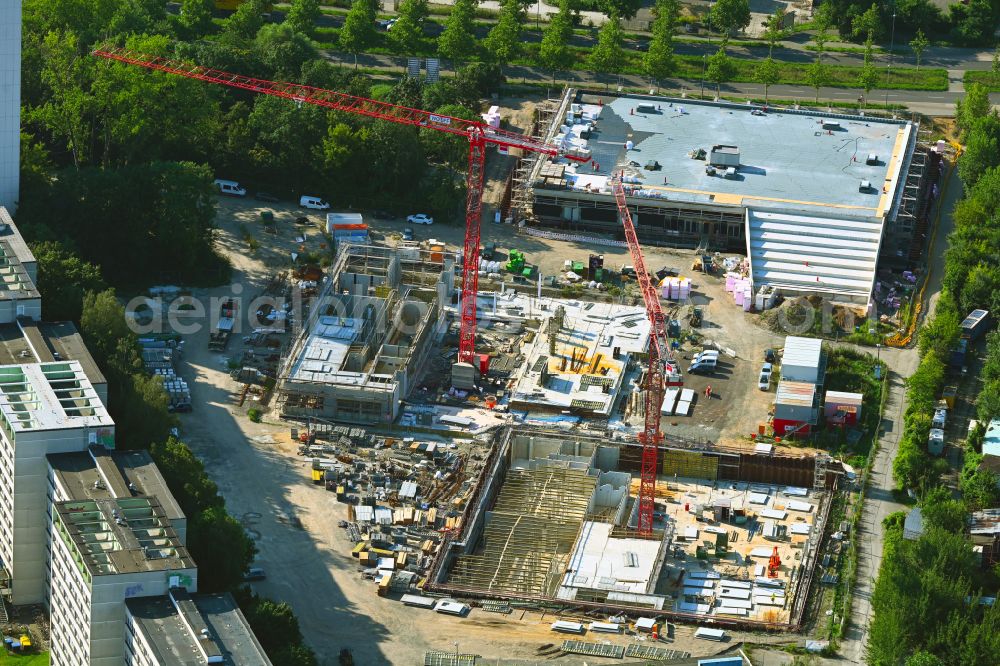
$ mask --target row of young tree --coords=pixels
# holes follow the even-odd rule
[[[942,290],[933,319],[924,326],[919,337],[920,365],[907,382],[907,404],[898,453],[893,468],[895,480],[900,486],[917,490],[925,533],[915,541],[902,538],[903,513],[887,518],[886,543],[880,572],[872,597],[873,616],[867,645],[868,663],[878,666],[929,666],[974,663],[1000,663],[1000,605],[979,604],[981,593],[998,588],[998,572],[981,569],[965,533],[968,512],[997,506],[1000,496],[994,472],[980,468],[983,428],[971,432],[959,483],[962,498],[956,499],[940,480],[948,470],[947,460],[932,458],[926,451],[933,410],[945,384],[949,354],[960,338],[962,316],[972,309],[1000,307],[1000,273],[994,269],[1000,259],[1000,156],[989,165],[967,152],[959,160],[959,172],[970,187],[953,212],[955,227],[949,239]],[[982,376],[983,387],[977,399],[978,418],[984,422],[1000,414],[1000,332],[988,335]],[[958,123],[967,141],[998,117],[983,100],[983,91],[972,89],[959,106]]]

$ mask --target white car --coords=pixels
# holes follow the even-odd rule
[[[429,225],[433,224],[433,218],[425,214],[422,213],[418,214],[411,215],[406,218],[408,223],[417,224],[424,224]]]
[[[771,363],[764,363],[761,369],[758,384],[759,389],[763,391],[768,391],[770,387],[771,378],[773,367]]]

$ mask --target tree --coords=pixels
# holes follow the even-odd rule
[[[92,75],[92,64],[81,56],[76,36],[71,33],[60,33],[50,32],[43,38],[40,50],[44,62],[41,72],[41,80],[49,92],[48,100],[28,113],[29,118],[43,127],[69,151],[74,166],[79,167],[89,155],[89,116],[94,104],[89,85]]]
[[[918,70],[921,64],[922,54],[930,44],[930,43],[923,31],[919,29],[909,43],[910,48],[914,53],[916,60],[916,66]]]
[[[289,25],[294,31],[301,33],[310,37],[314,35],[317,21],[321,15],[320,4],[320,0],[292,0],[292,4],[285,19],[284,23]]]
[[[217,485],[209,478],[202,462],[187,445],[173,437],[153,443],[150,452],[159,470],[185,515],[194,516],[208,508],[224,506],[224,500],[219,494]]]
[[[989,89],[984,85],[977,83],[972,83],[967,87],[965,96],[956,102],[956,121],[964,136],[978,120],[989,114],[991,107],[989,96]]]
[[[454,61],[466,60],[475,54],[477,48],[474,28],[475,8],[478,0],[456,0],[446,22],[444,30],[438,39],[438,52],[441,57],[450,59]]]
[[[239,521],[228,514],[223,506],[213,506],[203,510],[188,521],[188,548],[198,565],[199,573],[199,590],[206,592],[226,591],[240,584],[257,550],[254,544]]]
[[[224,28],[225,33],[231,40],[242,41],[248,41],[253,39],[264,23],[263,15],[268,11],[269,0],[245,0],[237,9],[226,22]]]
[[[735,68],[730,58],[727,54],[724,46],[720,46],[717,52],[708,58],[707,78],[716,84],[717,88],[717,98],[721,96],[721,84],[731,79],[733,75]]]
[[[89,291],[97,292],[102,291],[105,287],[99,268],[82,260],[67,250],[64,245],[55,240],[31,244],[31,249],[37,261],[37,288],[41,292],[44,303],[44,314],[46,319],[56,321],[66,320],[79,321],[82,311],[84,295]]]
[[[397,20],[389,34],[389,39],[404,53],[416,53],[420,48],[423,38],[423,23],[428,15],[428,0],[403,0],[400,6]]]
[[[573,55],[569,47],[569,41],[572,35],[572,21],[569,0],[561,0],[558,13],[552,17],[548,25],[544,30],[539,52],[539,58],[542,64],[553,71],[553,81],[557,71],[569,68],[573,62]]]
[[[204,36],[213,30],[212,13],[214,6],[214,0],[183,0],[181,4],[180,13],[180,22],[189,32],[193,36]]]
[[[984,46],[990,43],[997,25],[999,11],[991,4],[991,0],[970,0],[967,5],[957,3],[950,8],[952,22],[954,26],[953,35],[957,42],[969,46]]]
[[[765,105],[768,101],[768,92],[769,86],[775,84],[779,79],[779,66],[770,56],[759,62],[754,71],[754,77],[756,81],[764,86]]]
[[[261,62],[274,74],[275,78],[295,80],[299,78],[303,65],[317,57],[315,45],[309,40],[305,33],[297,31],[287,23],[267,25],[259,31],[254,42],[254,50]]]
[[[1000,119],[994,114],[990,114],[975,121],[968,135],[964,152],[958,162],[958,171],[966,187],[974,185],[982,174],[992,167],[1000,165]]]
[[[965,527],[965,517],[966,513],[962,503],[952,498],[951,491],[941,486],[937,486],[926,493],[920,505],[922,518],[926,527],[942,529],[955,534],[961,534]]]
[[[351,7],[347,15],[339,37],[339,44],[341,48],[353,54],[355,58],[355,65],[357,68],[357,55],[373,44],[376,38],[375,23],[377,15],[378,4],[377,0],[353,0]]]
[[[652,80],[659,81],[669,76],[674,71],[674,54],[673,37],[676,23],[680,8],[679,0],[657,0],[653,10],[655,17],[651,27],[652,36],[646,53],[643,58],[643,64],[645,72]]]
[[[874,2],[868,9],[854,17],[852,24],[853,33],[855,37],[864,37],[865,44],[870,48],[881,28],[881,21],[877,5]]]
[[[711,10],[711,23],[722,32],[728,35],[743,30],[749,25],[751,17],[749,0],[716,0]]]
[[[784,19],[786,12],[784,7],[779,6],[768,18],[765,23],[765,27],[764,36],[768,43],[769,49],[769,58],[773,53],[773,49],[782,36]]]
[[[497,22],[491,30],[484,43],[485,47],[496,61],[502,64],[506,64],[517,58],[521,49],[521,34],[524,17],[523,5],[520,0],[502,0]]]
[[[879,79],[879,74],[874,64],[870,61],[866,61],[859,74],[858,84],[864,91],[864,105],[867,106],[868,99],[870,91],[878,85]]]
[[[638,11],[644,4],[643,0],[599,0],[598,6],[603,13],[610,19],[615,16],[626,19],[630,19],[635,17]]]
[[[934,655],[924,651],[920,651],[910,656],[905,662],[905,666],[945,666],[945,663],[941,659]]]
[[[815,101],[818,105],[820,88],[828,84],[830,76],[828,67],[818,57],[809,67],[806,74],[806,80],[809,85],[815,89]]]
[[[464,168],[468,159],[468,141],[463,137],[459,137],[434,130],[425,129],[421,131],[421,141],[428,160],[435,162],[448,164],[457,170]],[[462,118],[470,121],[478,119],[478,114],[469,108],[456,104],[449,104],[436,109],[434,113],[447,116]]]
[[[622,47],[623,37],[621,26],[617,16],[611,15],[601,27],[598,36],[598,41],[591,51],[589,62],[592,69],[599,72],[620,72],[624,63],[624,55]]]

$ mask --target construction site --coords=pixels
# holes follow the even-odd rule
[[[415,248],[399,249],[361,245],[345,245],[315,298],[310,300],[299,333],[282,360],[278,376],[278,405],[283,417],[308,417],[367,424],[393,422],[398,416],[402,400],[409,394],[436,341],[447,326],[444,309],[455,290],[454,256]]]
[[[640,450],[637,445],[601,437],[561,434],[546,429],[518,428],[503,431],[462,515],[461,529],[450,535],[440,550],[425,589],[460,597],[553,604],[591,614],[646,613],[672,619],[732,626],[795,629],[800,625],[840,469],[824,457],[794,457],[770,453],[661,447],[652,532],[645,536],[637,530]]]

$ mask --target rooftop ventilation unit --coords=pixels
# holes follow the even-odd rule
[[[720,167],[736,167],[740,166],[740,151],[737,146],[720,144],[712,146],[709,158],[709,164]]]

